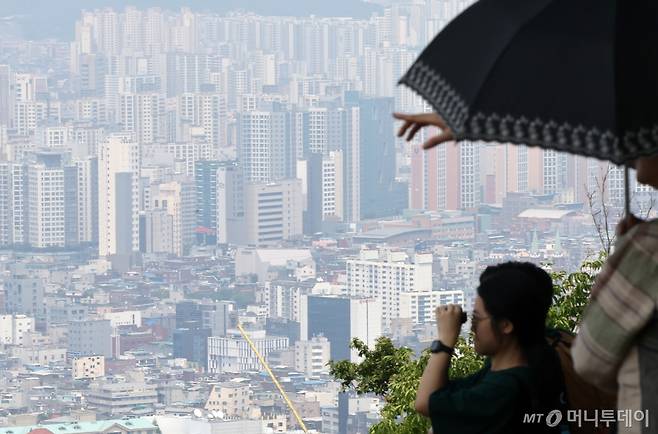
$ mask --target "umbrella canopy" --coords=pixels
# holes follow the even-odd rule
[[[480,0],[455,19],[431,42],[400,81],[426,99],[443,119],[457,140],[477,140],[525,144],[608,160],[617,164],[626,164],[640,157],[658,153],[658,2],[650,0]]]

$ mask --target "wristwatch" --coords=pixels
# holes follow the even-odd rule
[[[454,351],[455,350],[451,347],[444,344],[439,340],[434,340],[431,345],[430,348],[431,353],[435,354],[441,352],[445,352],[449,354],[449,355],[453,355]]]

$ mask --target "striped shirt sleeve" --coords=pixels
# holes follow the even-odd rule
[[[577,337],[572,347],[572,354],[575,370],[586,380],[603,389],[611,390],[616,388],[616,374],[619,366],[632,346],[637,335],[652,318],[656,307],[656,294],[658,294],[658,223],[648,222],[635,227],[619,242],[614,254],[609,257],[598,276],[592,292],[592,298],[586,311]]]

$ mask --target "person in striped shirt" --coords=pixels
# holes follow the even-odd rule
[[[597,278],[577,337],[572,348],[572,354],[575,370],[586,380],[604,390],[618,391],[618,411],[648,412],[648,420],[635,420],[632,424],[618,422],[619,432],[647,434],[658,432],[658,220],[643,221],[629,215],[619,223],[617,230],[619,237],[614,252],[607,260]],[[638,182],[658,188],[658,156],[638,159],[635,163]]]

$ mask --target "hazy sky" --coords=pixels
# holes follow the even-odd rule
[[[20,22],[27,38],[36,39],[46,37],[56,37],[70,40],[73,36],[74,22],[79,17],[80,9],[93,9],[98,7],[111,6],[116,9],[122,9],[127,5],[133,5],[142,8],[153,6],[177,10],[184,6],[200,11],[224,12],[238,8],[266,15],[306,15],[368,17],[377,7],[358,0],[200,0],[58,0],[0,0],[0,16],[21,15]]]

